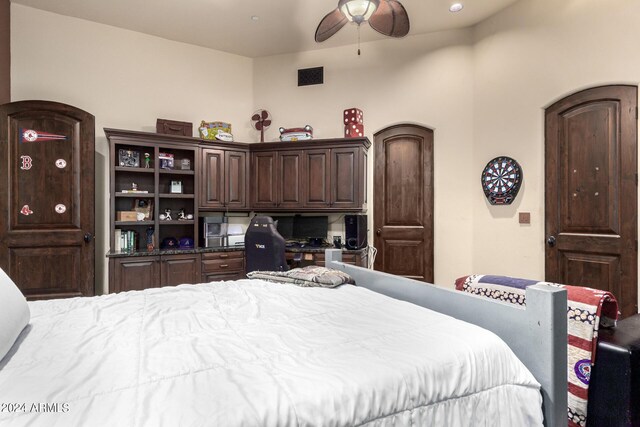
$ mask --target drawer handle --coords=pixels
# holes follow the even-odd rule
[[[228,264],[222,264],[221,263],[220,268],[227,268],[228,266]]]
[[[220,258],[228,258],[228,254],[220,254]]]

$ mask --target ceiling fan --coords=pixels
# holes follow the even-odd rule
[[[408,34],[410,27],[409,19],[406,10],[398,0],[339,0],[337,8],[325,16],[321,21],[316,29],[315,38],[316,42],[323,42],[332,36],[348,22],[354,22],[359,26],[364,22],[369,22],[370,26],[376,31],[387,36],[396,37],[402,37]]]

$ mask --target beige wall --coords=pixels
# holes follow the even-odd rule
[[[451,284],[454,278],[471,271],[471,211],[468,207],[468,199],[475,188],[474,173],[472,169],[473,89],[471,31],[465,30],[363,44],[360,58],[355,46],[327,49],[255,60],[254,82],[256,107],[268,109],[272,113],[274,126],[268,131],[268,140],[277,138],[277,127],[295,127],[311,124],[314,128],[314,136],[321,138],[341,137],[343,133],[342,111],[350,106],[363,109],[366,136],[373,141],[373,134],[388,126],[402,122],[411,122],[434,129],[435,184],[435,282],[442,284]],[[297,87],[297,69],[324,65],[324,85]],[[369,215],[373,213],[373,185],[369,185]],[[341,233],[343,222],[339,221],[332,226],[331,235]],[[369,163],[369,183],[373,182],[373,159]],[[350,26],[342,31],[352,31],[355,41],[356,29]],[[368,228],[372,229],[372,217]]]
[[[10,0],[0,0],[0,104],[2,104],[10,101],[10,29]]]
[[[585,88],[612,83],[638,84],[640,80],[640,60],[637,43],[640,38],[640,3],[636,0],[573,0],[561,2],[554,0],[523,0],[476,27],[474,54],[475,114],[473,168],[477,174],[492,157],[504,154],[512,156],[520,162],[524,171],[524,186],[513,207],[490,207],[477,187],[472,194],[473,215],[473,271],[479,273],[502,273],[534,278],[544,278],[544,108],[566,95]],[[517,211],[531,211],[531,226],[518,225]]]
[[[640,2],[633,0],[571,0],[561,3],[554,0],[522,0],[513,6],[475,27],[471,38],[462,32],[439,33],[363,45],[363,57],[357,58],[354,46],[255,60],[255,105],[271,109],[276,122],[292,126],[310,122],[322,137],[339,136],[341,131],[340,112],[343,107],[360,106],[364,111],[367,137],[387,125],[403,121],[420,123],[435,129],[435,282],[450,287],[454,278],[471,272],[513,275],[544,279],[544,156],[543,120],[544,108],[560,98],[583,88],[612,83],[639,84],[640,62],[636,45],[640,37]],[[489,206],[479,185],[481,170],[490,159],[499,155],[510,155],[520,162],[524,171],[524,185],[512,206]],[[325,85],[308,88],[295,88],[296,68],[325,65]],[[519,211],[531,213],[531,225],[518,225]]]
[[[451,286],[454,278],[469,272],[507,274],[536,278],[544,277],[543,107],[578,89],[609,83],[637,84],[640,79],[640,57],[635,46],[640,38],[640,3],[636,0],[571,0],[561,3],[551,0],[523,0],[474,28],[363,44],[361,57],[356,56],[356,45],[252,60],[49,13],[12,4],[12,99],[50,99],[73,104],[95,114],[98,131],[104,126],[152,131],[157,116],[196,122],[203,118],[231,120],[237,140],[258,141],[259,135],[249,127],[248,117],[257,108],[266,108],[273,114],[273,126],[267,131],[267,141],[276,139],[278,126],[290,127],[312,124],[317,137],[339,137],[342,133],[341,112],[352,105],[364,110],[366,135],[373,140],[373,133],[398,122],[412,122],[435,129],[435,271],[437,284]],[[479,184],[480,171],[489,159],[499,154],[514,156],[523,166],[525,180],[520,194],[512,207],[490,207],[485,200]],[[103,134],[97,132],[98,212],[107,207],[105,157],[108,149]],[[325,66],[325,85],[297,88],[296,81],[298,68]],[[99,212],[97,218],[103,245],[96,258],[100,262],[106,249],[106,216]],[[532,225],[517,224],[517,211],[532,212]],[[330,234],[342,232],[339,219],[335,217]],[[33,66],[33,57],[48,66]],[[351,31],[356,39],[356,31],[350,26],[341,31]],[[372,183],[372,161],[368,175]]]
[[[71,104],[92,113],[96,120],[96,274],[98,290],[108,282],[105,254],[108,250],[108,169],[106,161],[108,157],[108,145],[102,129],[106,127],[148,131],[155,131],[156,117],[194,122],[194,129],[201,120],[224,120],[232,123],[237,140],[247,140],[251,131],[249,119],[253,111],[252,59],[228,54],[38,10],[13,3],[11,7],[12,64],[12,100],[43,99]]]

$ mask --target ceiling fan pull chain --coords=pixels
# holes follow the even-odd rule
[[[359,23],[357,27],[358,41],[358,56],[362,55],[361,54],[360,47],[360,27]]]

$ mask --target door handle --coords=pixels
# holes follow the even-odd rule
[[[554,247],[556,244],[556,240],[555,236],[549,236],[547,240],[547,243],[549,247]]]
[[[377,229],[376,232],[376,233],[379,237],[381,234],[381,229]]]
[[[86,233],[84,236],[84,240],[86,243],[90,243],[92,241],[93,237],[94,236],[90,233]]]

